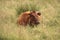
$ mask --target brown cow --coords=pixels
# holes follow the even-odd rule
[[[28,25],[32,26],[37,25],[41,22],[39,22],[39,18],[41,15],[42,14],[36,11],[28,11],[26,12],[21,13],[21,14],[18,18],[17,23],[20,25],[24,25],[24,26]]]

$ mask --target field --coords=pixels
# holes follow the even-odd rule
[[[0,40],[60,40],[60,0],[0,0]],[[21,12],[27,11],[31,11],[32,10],[40,11],[42,15],[40,22],[42,22],[36,27],[32,28],[29,26],[24,27],[22,26],[18,26],[16,22],[17,22],[17,19]]]

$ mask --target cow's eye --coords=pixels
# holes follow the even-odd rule
[[[40,16],[41,14],[42,13],[38,13],[36,14]]]

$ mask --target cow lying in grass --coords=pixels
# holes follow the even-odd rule
[[[40,24],[39,20],[40,21],[39,19],[41,15],[42,14],[37,11],[28,11],[26,12],[21,13],[21,15],[19,15],[17,22],[19,25],[27,26],[28,25],[32,26]]]

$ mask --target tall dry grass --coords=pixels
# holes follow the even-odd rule
[[[0,0],[0,40],[60,40],[60,1],[58,0]],[[42,14],[42,19],[40,20],[41,22],[40,26],[39,24],[38,27],[31,28],[30,26],[25,27],[21,26],[18,26],[16,23],[18,16],[18,14],[19,16],[21,12],[27,11],[31,11],[32,10],[40,11]]]

